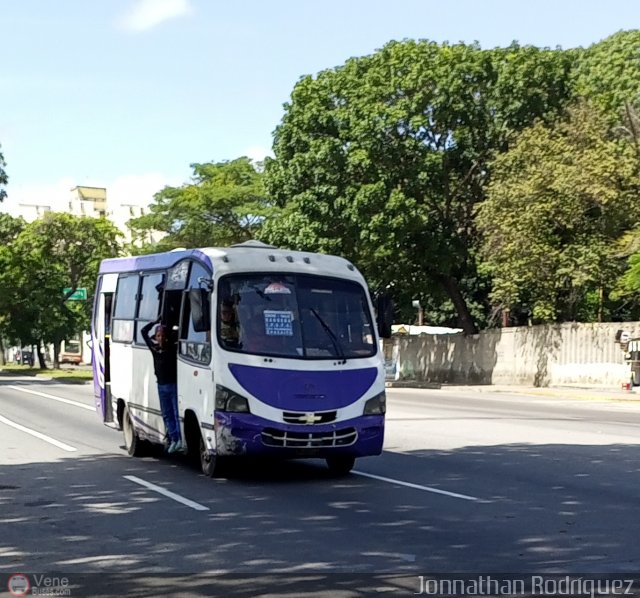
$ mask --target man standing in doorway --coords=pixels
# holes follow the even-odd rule
[[[168,449],[168,454],[183,450],[183,445],[181,440],[179,414],[177,396],[177,346],[169,339],[169,329],[158,321],[150,322],[141,329],[141,334],[152,353],[159,397],[162,414],[166,430],[170,443]],[[154,336],[150,339],[149,334],[152,327],[157,324]]]

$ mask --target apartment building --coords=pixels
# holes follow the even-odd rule
[[[130,220],[144,215],[150,211],[148,207],[130,200],[125,202],[109,200],[106,187],[76,186],[70,190],[67,202],[56,201],[55,205],[44,203],[21,203],[12,211],[14,215],[19,216],[30,222],[39,218],[52,211],[64,211],[77,216],[85,216],[99,218],[109,218],[123,234],[125,243],[133,242],[132,232],[128,224]],[[148,233],[142,238],[137,238],[135,242],[137,244],[156,242],[162,238],[163,233]]]
[[[148,207],[133,203],[114,203],[109,204],[107,216],[123,233],[125,237],[125,241],[130,244],[133,240],[131,230],[128,225],[129,221],[147,214],[150,211]],[[136,244],[156,242],[162,238],[162,234],[155,232],[153,233],[146,233],[142,238],[138,235],[136,239]]]
[[[106,188],[83,186],[77,186],[72,189],[68,205],[70,213],[77,216],[107,217],[107,192]]]
[[[39,218],[43,217],[46,213],[51,211],[52,209],[50,205],[46,205],[21,203],[18,206],[17,214],[23,218],[28,222],[30,222]]]

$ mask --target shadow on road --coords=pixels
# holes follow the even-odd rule
[[[43,462],[0,466],[0,573],[31,572],[64,575],[93,595],[117,595],[126,584],[124,595],[257,595],[270,589],[273,595],[302,595],[302,587],[331,591],[331,595],[370,595],[373,586],[394,595],[417,592],[418,575],[492,572],[521,573],[617,574],[637,570],[640,557],[635,520],[640,494],[638,483],[640,447],[620,444],[597,446],[512,444],[443,451],[422,451],[410,454],[386,453],[384,459],[362,459],[355,469],[417,485],[411,488],[354,474],[336,480],[320,462],[244,462],[230,479],[212,480],[199,475],[181,459],[161,458],[130,459],[119,455],[88,456]],[[189,498],[210,510],[196,511],[123,478],[130,474]],[[479,498],[471,501],[429,492],[429,488]]]

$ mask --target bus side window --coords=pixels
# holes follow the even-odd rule
[[[205,289],[200,288],[196,289],[190,289],[188,295],[190,304],[191,318],[191,323],[195,332],[210,332],[211,327],[210,320],[210,292]]]
[[[105,336],[111,336],[112,330],[112,315],[113,297],[113,293],[105,293],[104,298],[105,303],[104,306],[105,328]]]
[[[211,292],[202,290],[198,278],[210,278],[210,273],[199,263],[193,262],[188,285],[183,297],[182,308],[182,315],[180,325],[180,341],[179,346],[180,354],[186,358],[201,363],[209,363],[211,358],[210,309],[210,302]]]
[[[113,328],[112,335],[112,340],[116,342],[132,343],[133,338],[137,296],[139,284],[139,276],[136,274],[119,275],[117,286],[112,324]]]
[[[165,277],[164,273],[143,274],[139,300],[139,304],[136,322],[136,344],[146,344],[140,332],[144,325],[151,321],[155,321],[159,315],[161,295],[156,288],[163,283]]]

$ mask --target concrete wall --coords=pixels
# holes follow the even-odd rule
[[[426,335],[414,337],[396,337],[385,342],[385,354],[388,379],[413,380],[437,383],[464,384],[516,384],[540,386],[559,385],[586,385],[617,386],[629,380],[629,368],[619,344],[615,343],[616,330],[626,330],[632,337],[640,337],[640,322],[595,324],[569,323],[559,325],[505,328],[485,331],[475,336],[451,335]]]

